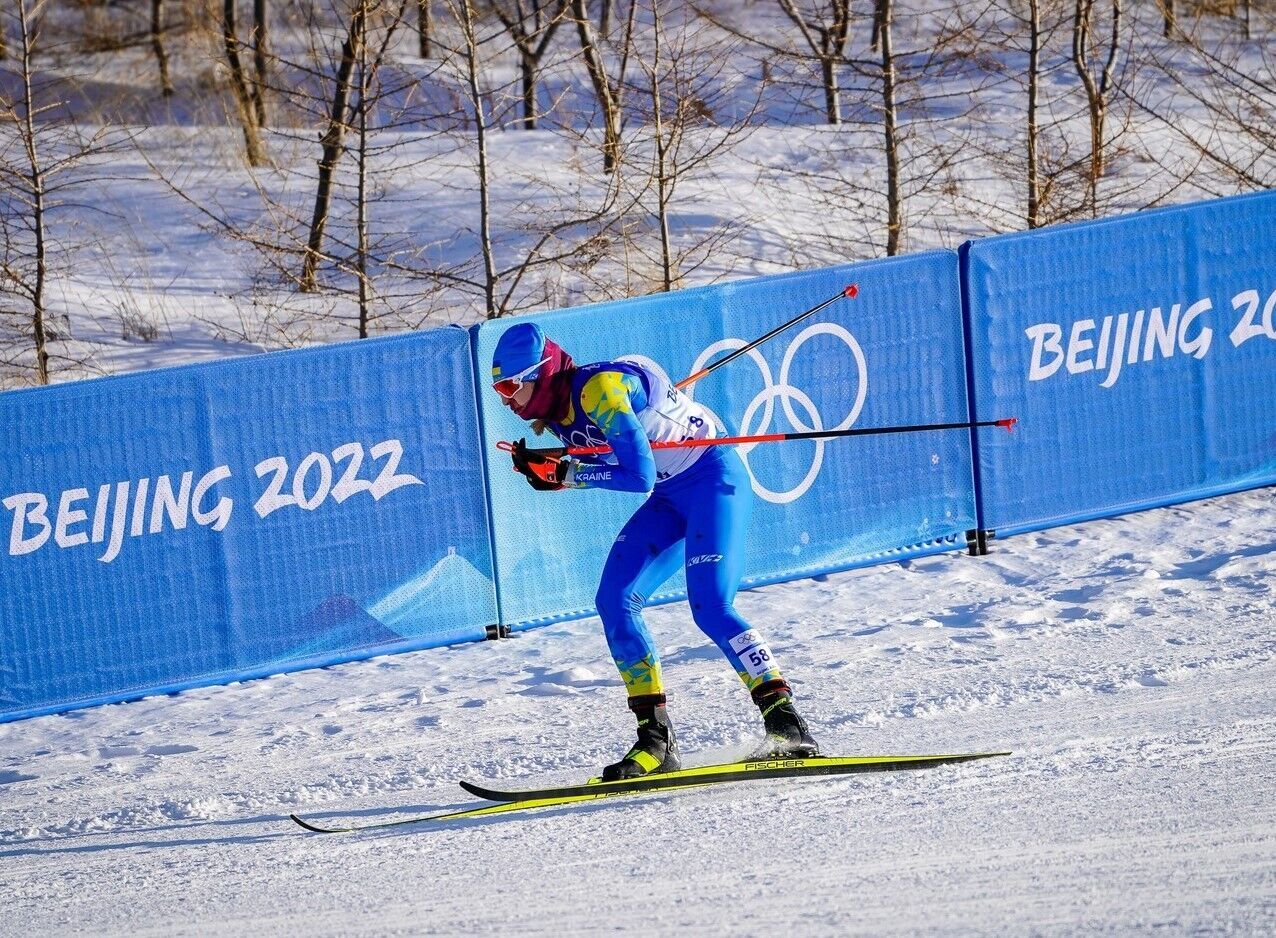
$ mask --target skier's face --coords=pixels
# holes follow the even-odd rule
[[[509,398],[502,398],[504,404],[512,410],[517,411],[527,405],[535,391],[535,383],[532,381],[525,381],[518,388],[513,396]]]
[[[493,388],[501,397],[506,405],[519,414],[535,394],[535,383],[543,367],[552,360],[552,356],[547,356],[516,375],[501,378],[493,382]]]
[[[518,388],[513,397],[500,396],[500,402],[516,413],[522,410],[532,398],[532,394],[536,394],[536,382],[523,382]]]

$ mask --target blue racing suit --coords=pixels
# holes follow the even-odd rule
[[[783,676],[761,637],[735,612],[733,601],[744,570],[747,534],[753,498],[750,476],[737,452],[726,447],[702,447],[653,451],[650,439],[690,439],[712,435],[711,415],[672,386],[658,368],[623,360],[583,366],[574,375],[569,410],[563,422],[546,424],[568,446],[610,445],[612,453],[596,462],[578,462],[567,477],[571,486],[651,493],[618,534],[607,559],[596,599],[609,647],[631,698],[664,694],[659,658],[641,614],[650,595],[684,563],[691,611],[696,624],[716,643],[750,691]]]

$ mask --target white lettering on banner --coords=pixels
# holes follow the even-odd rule
[[[168,516],[169,522],[174,530],[181,530],[186,527],[194,472],[186,471],[182,476],[178,493],[174,495],[168,475],[161,475],[156,482],[156,489],[152,506],[149,533],[153,534],[158,533],[163,529],[164,515]]]
[[[1064,353],[1060,343],[1062,336],[1062,328],[1054,323],[1044,323],[1029,327],[1025,330],[1027,337],[1033,341],[1033,349],[1029,373],[1029,381],[1038,381],[1049,377],[1057,371],[1064,358]],[[1043,359],[1043,355],[1047,351],[1052,357],[1047,364]]]
[[[71,525],[88,520],[87,511],[72,508],[73,503],[88,500],[88,491],[84,487],[63,491],[60,501],[54,536],[55,541],[59,547],[66,548],[89,542],[88,532],[70,533]]]
[[[89,544],[106,544],[99,560],[109,564],[119,556],[126,539],[185,529],[189,521],[222,533],[233,519],[234,499],[215,490],[219,484],[232,478],[231,466],[221,464],[197,477],[194,471],[183,471],[176,486],[169,475],[99,484],[92,496],[88,487],[69,488],[56,495],[57,513],[49,519],[50,497],[37,491],[6,496],[0,504],[12,514],[8,550],[9,556],[20,556],[40,550],[50,539],[62,550]],[[256,501],[257,514],[262,517],[285,505],[312,512],[329,499],[339,504],[356,493],[367,492],[376,502],[399,487],[425,484],[414,475],[398,472],[404,448],[398,439],[379,442],[368,450],[373,460],[384,460],[374,480],[357,478],[365,456],[362,443],[350,443],[337,447],[330,456],[315,451],[299,461],[289,483],[288,461],[282,456],[271,457],[256,464],[258,478],[274,473],[265,493]],[[335,484],[333,463],[347,464]]]
[[[1198,331],[1195,338],[1191,339],[1187,337],[1188,331],[1197,317],[1209,311],[1212,307],[1211,300],[1205,298],[1190,306],[1181,319],[1177,335],[1178,345],[1181,350],[1199,360],[1204,358],[1212,344],[1213,330],[1206,326],[1202,326]]]
[[[138,481],[137,492],[134,502],[129,534],[132,538],[140,536],[144,533],[144,528],[146,504],[146,498],[149,491],[149,478],[143,478]]]
[[[1069,344],[1066,366],[1069,373],[1076,374],[1091,370],[1095,367],[1093,360],[1079,360],[1079,355],[1095,347],[1094,343],[1088,339],[1081,337],[1086,333],[1092,332],[1095,325],[1094,320],[1086,319],[1074,323]]]
[[[109,493],[111,487],[109,483],[99,487],[94,516],[92,543],[102,543],[105,537],[106,523],[106,513],[109,502]]]
[[[333,466],[324,453],[310,453],[301,461],[293,475],[290,494],[283,491],[289,470],[287,459],[279,455],[262,461],[254,468],[258,478],[274,473],[266,492],[255,502],[254,509],[262,519],[280,508],[294,505],[303,510],[313,511],[329,497],[340,503],[355,493],[367,491],[376,502],[390,492],[403,486],[425,484],[412,474],[399,474],[397,470],[403,454],[402,443],[397,440],[386,440],[371,447],[369,453],[374,460],[388,457],[373,481],[356,478],[363,461],[363,446],[358,443],[345,444],[332,451],[332,461],[350,460],[336,486],[332,485]],[[307,494],[307,475],[317,467],[315,489]]]
[[[1247,290],[1235,296],[1232,301],[1233,309],[1239,310],[1242,306],[1246,306],[1246,312],[1229,336],[1234,347],[1238,347],[1250,339],[1263,336],[1276,341],[1276,324],[1273,319],[1276,308],[1276,290],[1268,297],[1263,309],[1261,322],[1255,322],[1260,302],[1260,293],[1256,290]]]
[[[356,442],[342,445],[331,451],[334,464],[346,460],[346,467],[331,492],[331,498],[339,504],[355,494],[370,490],[372,485],[371,481],[359,478],[358,474],[362,464],[364,453],[362,444]]]
[[[1212,347],[1214,329],[1197,320],[1214,309],[1212,300],[1206,296],[1184,308],[1181,303],[1106,316],[1098,323],[1093,319],[1078,319],[1066,331],[1063,323],[1047,322],[1028,326],[1024,332],[1031,345],[1027,380],[1034,382],[1049,379],[1065,367],[1068,374],[1075,375],[1093,371],[1104,375],[1099,384],[1104,388],[1114,387],[1125,367],[1182,354],[1203,360]],[[1251,339],[1261,337],[1276,340],[1276,290],[1270,294],[1259,315],[1261,296],[1259,290],[1246,290],[1233,297],[1231,303],[1234,310],[1245,309],[1242,317],[1230,334],[1232,345],[1238,347]]]
[[[42,493],[22,493],[6,497],[1,504],[14,513],[9,544],[9,556],[20,556],[39,549],[48,539],[52,530],[52,526],[47,517],[48,500]],[[29,536],[25,533],[28,523],[37,526],[37,533]]]
[[[389,457],[368,491],[377,502],[387,494],[403,486],[424,484],[421,480],[410,474],[399,474],[397,470],[403,454],[403,448],[400,440],[387,440],[373,446],[369,452],[374,459]]]
[[[254,507],[257,514],[263,519],[278,509],[294,503],[295,499],[282,493],[288,469],[288,463],[284,457],[276,456],[262,461],[255,466],[255,473],[259,479],[268,473],[274,473],[274,477],[267,490],[257,501]]]
[[[116,494],[110,538],[105,553],[98,559],[104,563],[109,563],[116,559],[123,544],[123,526],[127,511],[130,484],[127,480],[116,484]]]
[[[198,524],[205,526],[211,525],[213,531],[222,531],[229,522],[234,502],[228,497],[222,496],[211,509],[206,511],[201,508],[206,493],[216,483],[231,477],[231,472],[228,466],[223,465],[206,474],[195,484],[191,506],[191,515]]]

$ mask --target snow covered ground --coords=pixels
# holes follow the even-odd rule
[[[455,786],[459,778],[580,780],[627,747],[632,725],[595,619],[554,626],[498,642],[421,652],[0,726],[0,934],[595,934],[600,932],[726,934],[878,934],[1271,933],[1276,930],[1276,703],[1273,488],[1001,541],[985,559],[952,554],[742,593],[738,606],[782,654],[826,751],[843,754],[1013,749],[1006,758],[935,770],[799,782],[765,782],[623,799],[520,815],[350,835],[306,835],[286,819],[291,810],[318,819],[384,820],[474,803]],[[691,763],[711,762],[741,751],[758,729],[745,692],[678,603],[647,614],[664,652],[673,713]]]

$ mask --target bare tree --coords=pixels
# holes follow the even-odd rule
[[[157,62],[160,78],[161,92],[164,97],[171,97],[174,91],[169,74],[169,64],[163,40],[164,34],[164,0],[152,0],[151,7],[150,31],[152,48]]]
[[[16,52],[12,67],[0,71],[0,126],[12,124],[13,133],[0,133],[0,296],[17,298],[27,309],[23,321],[5,341],[19,340],[19,347],[6,349],[4,364],[16,368],[34,359],[34,378],[38,384],[48,384],[53,376],[55,358],[66,364],[84,364],[83,360],[55,355],[50,347],[59,338],[51,326],[49,284],[59,254],[51,219],[61,209],[83,207],[72,201],[75,189],[102,182],[90,175],[87,167],[96,159],[109,153],[123,134],[101,126],[86,137],[79,123],[51,121],[52,111],[61,107],[62,80],[39,73],[34,55],[49,0],[16,0],[0,17],[14,22]],[[0,318],[11,321],[15,314],[0,302]]]
[[[1093,214],[1097,216],[1097,183],[1106,170],[1106,155],[1104,134],[1109,100],[1114,84],[1115,68],[1120,47],[1122,15],[1122,0],[1111,0],[1110,37],[1106,47],[1106,56],[1097,77],[1094,72],[1097,63],[1094,13],[1096,0],[1075,0],[1072,39],[1072,60],[1085,92],[1089,117],[1090,143],[1089,201]]]
[[[626,267],[633,269],[632,256],[652,261],[659,272],[657,282],[661,290],[670,291],[704,263],[719,256],[738,229],[730,220],[684,236],[676,245],[671,230],[680,189],[701,176],[711,175],[715,160],[732,149],[750,129],[759,108],[759,99],[741,102],[734,98],[734,84],[725,73],[743,44],[726,36],[702,19],[680,18],[666,0],[650,0],[651,27],[636,58],[646,82],[636,90],[635,116],[643,123],[635,145],[627,153],[629,186],[655,221],[657,250],[651,258],[642,238],[627,237],[626,248],[632,258]]]
[[[321,154],[318,165],[315,199],[299,285],[302,292],[313,292],[317,287],[317,270],[321,258],[325,228],[327,224],[331,202],[334,173],[343,148],[344,135],[349,124],[349,101],[351,90],[351,78],[362,51],[370,0],[355,0],[350,16],[336,71],[334,75],[326,127],[320,138]]]
[[[521,83],[518,75],[500,85],[501,70],[493,67],[504,51],[491,40],[502,35],[481,23],[474,0],[444,0],[459,41],[444,58],[462,95],[465,121],[447,132],[447,140],[468,156],[447,175],[450,187],[476,210],[473,224],[460,224],[424,254],[417,271],[476,301],[484,316],[492,318],[547,304],[561,305],[555,298],[567,282],[571,291],[606,257],[634,196],[626,195],[623,210],[619,171],[597,180],[580,170],[562,183],[540,166],[508,161],[493,153],[491,129],[507,121],[502,108],[516,109],[521,97],[511,91]],[[558,129],[559,138],[544,145],[564,149],[569,167],[579,167],[579,155],[586,147],[571,127]],[[508,139],[498,152],[507,151]],[[499,198],[500,212],[493,210]]]
[[[683,100],[675,101],[675,114],[671,115],[670,135],[666,137],[666,126],[661,87],[663,80],[661,54],[662,50],[663,26],[659,0],[652,0],[653,26],[653,53],[650,60],[639,59],[649,81],[655,156],[653,174],[656,183],[658,228],[660,236],[662,284],[664,292],[670,292],[677,277],[674,271],[669,228],[669,208],[678,179],[676,169],[670,165],[670,154],[682,130]]]
[[[1038,118],[1038,99],[1040,75],[1041,42],[1042,36],[1040,0],[1027,0],[1028,10],[1029,49],[1027,70],[1026,143],[1026,201],[1027,205],[1026,220],[1028,229],[1036,229],[1040,224],[1041,192],[1040,188],[1038,148],[1039,135]]]
[[[1141,54],[1150,76],[1146,82],[1122,81],[1116,88],[1138,110],[1170,133],[1175,145],[1164,149],[1186,163],[1188,168],[1167,167],[1198,193],[1215,196],[1276,186],[1276,56],[1268,43],[1250,49],[1226,34],[1207,36],[1180,32],[1177,43],[1144,48]]]
[[[1073,132],[1077,114],[1084,113],[1084,105],[1078,105],[1079,86],[1069,78],[1074,71],[1070,53],[1064,53],[1071,36],[1071,0],[1043,0],[995,0],[995,6],[984,16],[977,46],[990,61],[999,63],[1001,91],[978,102],[966,135],[967,146],[1009,191],[998,186],[967,194],[968,202],[988,219],[992,231],[1016,229],[1023,225],[1031,229],[1079,217],[1090,209],[1083,194],[1089,166],[1089,152],[1078,155]],[[1022,94],[1023,126],[1012,135],[1002,113],[1013,99],[1005,85]]]
[[[432,32],[432,0],[417,0],[417,21],[418,53],[420,58],[427,59],[431,57]]]
[[[392,222],[378,231],[373,211],[388,201],[385,182],[410,169],[419,157],[398,158],[398,150],[411,148],[396,131],[400,126],[414,129],[409,138],[414,144],[421,140],[421,125],[448,117],[404,109],[405,93],[421,86],[421,76],[396,69],[389,54],[395,23],[407,14],[408,5],[400,0],[397,8],[373,10],[391,21],[381,24],[379,44],[369,38],[373,15],[365,19],[365,36],[361,42],[355,87],[356,95],[351,104],[354,141],[351,147],[355,165],[353,245],[340,218],[328,228],[326,254],[338,270],[353,273],[356,283],[358,335],[365,338],[387,323],[411,325],[421,306],[429,306],[439,291],[439,284],[419,262],[425,251]],[[340,293],[339,283],[328,283],[327,289]],[[340,195],[340,184],[334,186],[334,195]],[[384,141],[378,140],[382,132],[388,132]],[[416,285],[426,283],[424,294]]]
[[[359,48],[357,118],[357,139],[356,258],[356,269],[358,296],[358,333],[360,338],[368,338],[371,315],[370,301],[368,207],[368,177],[369,135],[368,131],[370,74],[368,61],[367,20],[365,15],[363,22],[364,35],[358,44]]]
[[[522,83],[523,123],[524,130],[533,130],[536,126],[536,83],[542,60],[566,14],[569,0],[511,0],[488,0],[488,5],[509,33],[518,51]]]
[[[881,25],[876,53],[870,53],[868,31],[852,30],[845,59],[842,125],[792,133],[793,156],[770,155],[765,170],[782,161],[785,166],[775,185],[775,210],[802,220],[789,228],[801,233],[794,246],[792,264],[810,264],[815,257],[834,261],[899,252],[914,246],[955,246],[1002,209],[980,212],[974,225],[962,212],[981,197],[985,187],[965,184],[990,161],[980,136],[986,128],[975,117],[988,88],[1007,81],[982,45],[987,25],[986,3],[951,2],[917,7],[876,0],[876,15]],[[1017,173],[1022,173],[1022,149],[1019,145]],[[744,27],[734,27],[737,35],[748,36]],[[1002,140],[999,149],[1003,156],[1010,152]]]
[[[4,175],[11,177],[15,196],[23,202],[28,213],[34,271],[29,277],[21,274],[16,267],[6,263],[4,273],[8,285],[29,300],[31,311],[31,328],[36,364],[36,379],[39,384],[49,384],[50,371],[46,319],[46,279],[47,273],[46,228],[47,175],[42,156],[38,149],[36,117],[40,110],[36,103],[33,90],[33,51],[35,43],[36,24],[45,4],[39,0],[29,7],[28,0],[17,0],[18,65],[21,88],[17,102],[5,101],[7,116],[17,126],[25,163],[24,169],[15,172],[6,164]]]
[[[488,319],[498,315],[497,298],[497,274],[491,232],[490,181],[487,146],[487,119],[483,95],[479,84],[478,43],[473,10],[469,0],[448,0],[454,6],[455,14],[462,31],[466,83],[473,112],[477,166],[479,209],[479,236],[483,268],[484,307]]]
[[[430,72],[423,73],[395,65],[391,52],[397,28],[408,14],[410,0],[375,0],[365,18],[350,108],[354,135],[355,181],[353,195],[345,195],[353,204],[353,244],[346,233],[350,226],[339,217],[327,228],[325,254],[336,269],[355,276],[359,335],[364,338],[387,323],[411,325],[422,306],[430,306],[440,292],[440,280],[422,261],[428,251],[392,222],[377,232],[373,211],[388,201],[386,181],[420,164],[420,156],[399,157],[398,152],[422,140],[422,127],[436,124],[452,130],[459,122],[460,110],[441,113],[425,111],[410,105],[422,86],[431,84],[457,60],[451,53]],[[328,282],[324,287],[332,293],[341,293],[340,282]],[[334,172],[333,196],[342,196],[340,181]],[[395,130],[412,128],[407,140]],[[374,43],[374,29],[381,37]]]
[[[253,0],[253,22],[252,39],[254,59],[254,79],[252,85],[252,101],[255,119],[258,127],[263,128],[268,124],[268,115],[266,103],[266,90],[269,84],[269,0]]]
[[[777,6],[797,29],[800,40],[782,32],[773,38],[769,33],[757,29],[751,21],[735,22],[699,3],[693,5],[698,15],[732,36],[770,54],[760,62],[764,85],[774,81],[775,64],[793,63],[804,71],[797,79],[804,86],[810,79],[804,72],[813,67],[819,74],[822,93],[824,122],[835,127],[843,122],[841,71],[848,66],[863,68],[866,64],[847,55],[852,12],[850,0],[816,0],[803,5],[794,0],[777,0]],[[877,51],[878,33],[874,31],[872,50]],[[875,12],[878,0],[873,0]]]
[[[795,0],[778,0],[781,9],[798,28],[814,59],[819,63],[824,93],[826,122],[831,125],[841,124],[840,94],[838,68],[844,60],[849,33],[851,14],[850,0],[824,0],[813,5],[815,9],[806,12]]]
[[[617,76],[613,78],[607,70],[603,55],[602,39],[594,30],[588,14],[585,0],[571,0],[571,12],[576,25],[581,51],[595,95],[602,112],[603,128],[603,174],[612,174],[617,168],[621,159],[622,92],[634,25],[634,17],[637,0],[631,0],[628,17],[622,42]]]
[[[244,137],[247,161],[251,167],[261,167],[268,164],[261,138],[261,126],[246,72],[240,56],[240,42],[237,32],[237,0],[223,0],[222,30],[223,50],[229,70],[231,87]]]
[[[431,252],[449,233],[448,222],[428,220],[423,238],[420,224],[430,213],[404,212],[405,205],[418,205],[414,182],[450,143],[448,135],[459,122],[456,88],[444,60],[396,59],[398,29],[412,13],[413,0],[357,0],[364,11],[344,0],[303,9],[306,19],[279,33],[309,41],[271,53],[278,81],[271,87],[281,119],[272,134],[279,140],[281,170],[236,181],[255,186],[257,214],[245,215],[243,204],[223,208],[201,170],[160,166],[144,153],[154,175],[244,254],[246,286],[233,289],[240,321],[204,320],[217,336],[269,347],[285,347],[345,337],[352,327],[360,337],[396,328],[417,328],[448,319],[446,270],[439,272]],[[276,185],[298,156],[314,146],[317,129],[321,147],[313,194],[319,198],[302,205]],[[345,95],[344,110],[332,106],[342,87]],[[340,141],[334,145],[334,112]]]
[[[893,0],[877,0],[877,16],[879,23],[879,41],[881,60],[882,115],[887,182],[887,228],[886,251],[888,257],[898,253],[902,229],[899,152],[895,93],[896,89],[896,73],[892,38],[893,16]]]

